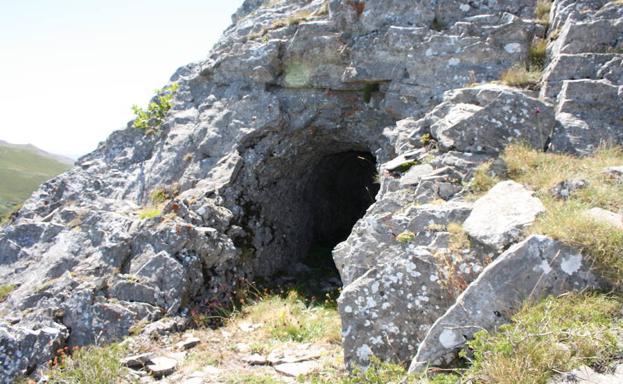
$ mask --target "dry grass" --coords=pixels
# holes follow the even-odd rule
[[[549,24],[549,19],[552,3],[552,1],[548,0],[538,0],[535,10],[535,17],[538,22],[543,25],[548,26]]]
[[[527,69],[522,66],[515,66],[505,71],[501,76],[500,81],[504,84],[510,86],[533,89],[537,87],[540,81],[542,75],[541,71],[533,68]]]
[[[586,216],[585,211],[593,207],[598,207],[616,212],[623,210],[623,185],[608,179],[602,172],[605,167],[623,164],[623,149],[619,147],[605,147],[598,150],[593,156],[580,158],[567,155],[538,152],[523,145],[510,145],[502,155],[507,164],[511,178],[533,189],[547,208],[547,213],[538,218],[530,232],[544,234],[572,245],[580,249],[589,256],[597,269],[605,277],[618,285],[623,281],[623,232],[613,226],[598,222]],[[557,183],[573,179],[585,179],[589,186],[576,191],[565,201],[553,198],[550,191]]]
[[[607,363],[617,355],[620,347],[617,342],[617,334],[623,330],[620,309],[623,302],[619,297],[589,294],[570,294],[557,298],[551,297],[532,307],[527,303],[520,312],[513,316],[512,323],[501,326],[495,334],[480,330],[468,344],[473,354],[470,359],[472,364],[464,376],[465,379],[480,383],[517,384],[544,384],[557,372],[565,372],[582,365]]]
[[[537,38],[533,42],[529,48],[529,53],[530,68],[533,68],[533,71],[542,71],[545,66],[547,53],[547,43],[548,43],[546,39]]]
[[[492,161],[487,161],[476,168],[473,176],[469,183],[468,188],[470,194],[468,197],[469,200],[474,200],[486,193],[488,191],[496,184],[500,181],[500,179],[489,174],[489,170],[492,163]]]

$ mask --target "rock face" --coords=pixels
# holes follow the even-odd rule
[[[544,236],[534,235],[511,247],[483,270],[476,280],[458,297],[455,304],[435,322],[421,342],[409,371],[416,371],[427,364],[438,365],[446,364],[456,358],[456,351],[476,332],[482,329],[491,330],[509,321],[506,315],[515,313],[526,299],[536,302],[549,295],[557,295],[573,290],[581,290],[589,288],[606,288],[590,271],[590,266],[580,252],[561,243]]]
[[[339,302],[348,365],[367,364],[372,353],[383,359],[410,360],[429,328],[501,249],[520,239],[513,223],[510,237],[496,234],[487,251],[480,248],[489,241],[470,226],[483,208],[463,200],[476,166],[495,158],[508,142],[523,141],[537,148],[583,154],[591,151],[603,140],[621,143],[621,24],[623,7],[603,1],[554,1],[550,32],[560,28],[558,39],[551,34],[542,94],[488,83],[527,59],[534,37],[544,37],[545,29],[533,19],[536,0],[483,2],[380,0],[307,0],[275,1],[245,0],[207,59],[181,67],[170,80],[180,85],[164,123],[151,134],[129,126],[114,133],[93,152],[80,159],[72,170],[43,184],[0,232],[0,285],[14,288],[0,305],[0,362],[3,382],[38,369],[60,347],[119,341],[137,323],[150,322],[145,332],[172,330],[184,324],[190,308],[207,311],[227,302],[233,291],[251,279],[270,276],[301,261],[315,244],[335,246],[333,257],[345,287]],[[521,199],[527,201],[531,218],[542,209],[523,192]],[[459,230],[466,220],[473,244]],[[148,219],[142,210],[152,207],[160,214]]]
[[[520,239],[523,230],[533,223],[537,215],[544,212],[545,208],[539,199],[532,196],[533,193],[520,184],[510,180],[498,183],[484,196],[475,202],[473,210],[466,220],[463,226],[468,235],[480,243],[499,251]]]

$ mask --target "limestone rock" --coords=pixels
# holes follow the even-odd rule
[[[559,122],[552,136],[551,147],[554,151],[582,154],[591,154],[600,144],[613,143],[623,143],[623,110],[619,107],[623,102],[623,86],[616,86],[605,80],[564,80],[559,96],[556,111],[556,118]]]
[[[572,370],[572,371],[561,374],[554,378],[548,381],[548,384],[615,384],[623,382],[623,365],[618,364],[612,373],[599,373],[589,367],[585,366]]]
[[[425,126],[444,149],[453,149],[465,152],[498,153],[511,141],[524,141],[536,148],[543,148],[554,127],[554,114],[550,106],[515,89],[497,85],[483,85],[472,88],[465,88],[449,92],[444,97],[444,101],[419,121],[420,125]]]
[[[159,378],[170,375],[176,370],[178,363],[176,359],[171,358],[162,356],[151,358],[147,367],[149,371],[154,377]]]
[[[596,207],[586,210],[586,215],[592,219],[598,222],[607,224],[612,226],[618,229],[623,230],[623,215],[600,208]]]
[[[533,235],[522,242],[511,247],[483,270],[476,280],[463,292],[452,307],[434,323],[421,343],[409,371],[420,370],[425,364],[440,365],[447,364],[456,358],[456,351],[480,329],[492,330],[510,320],[506,317],[518,311],[525,300],[539,300],[549,295],[557,295],[570,291],[606,287],[590,271],[590,264],[579,251],[547,237],[538,235]]]
[[[502,250],[512,243],[520,239],[523,229],[532,224],[538,215],[546,210],[539,199],[533,196],[533,192],[513,181],[504,181],[497,184],[474,204],[473,210],[463,225],[464,230],[473,238],[483,244],[497,250]]]

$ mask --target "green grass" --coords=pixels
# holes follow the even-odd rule
[[[597,271],[614,283],[621,284],[623,280],[623,231],[613,226],[596,221],[585,214],[587,209],[598,207],[616,212],[623,210],[623,185],[610,180],[601,172],[605,167],[623,164],[623,149],[619,147],[600,148],[594,155],[580,158],[568,155],[538,152],[524,145],[517,144],[508,146],[502,156],[507,164],[511,178],[533,189],[545,205],[547,212],[538,218],[530,232],[547,235],[581,249],[591,260]],[[571,179],[583,179],[588,182],[588,186],[572,193],[568,200],[558,200],[552,197],[550,189],[562,181]]]
[[[120,361],[125,352],[125,348],[116,343],[105,347],[88,347],[75,351],[72,356],[57,359],[57,365],[47,372],[50,384],[83,383],[103,384],[112,383],[117,383],[125,370]]]
[[[415,235],[413,232],[409,231],[405,231],[396,236],[396,241],[400,242],[401,243],[407,243],[415,239]]]
[[[527,303],[520,312],[513,316],[511,323],[500,327],[495,334],[480,330],[462,353],[472,364],[463,377],[476,383],[523,384],[543,384],[557,372],[564,372],[583,365],[605,365],[620,353],[620,347],[617,342],[617,335],[622,329],[622,325],[620,309],[623,302],[620,297],[592,294],[569,294],[557,298],[549,297],[537,305],[531,306]]]
[[[262,328],[256,331],[261,337],[263,333],[264,338],[282,342],[286,341],[305,342],[323,341],[331,343],[341,343],[341,328],[339,316],[334,306],[309,304],[295,291],[291,291],[284,297],[277,295],[264,295],[254,302],[243,307],[240,312],[234,315],[230,321],[237,321],[241,318],[256,324],[263,324]]]
[[[231,374],[225,381],[226,384],[281,384],[281,381],[272,376],[267,375],[263,375],[241,374],[243,375],[235,374]]]
[[[6,300],[6,299],[13,290],[15,290],[16,286],[11,284],[6,284],[4,285],[0,285],[0,303]]]
[[[149,219],[151,219],[159,216],[162,214],[162,210],[158,208],[145,208],[138,212],[138,214],[139,218],[144,220]]]
[[[0,184],[0,217],[4,216],[10,213],[35,191],[42,183],[69,169],[71,166],[39,153],[33,148],[25,146],[7,146],[0,144]]]

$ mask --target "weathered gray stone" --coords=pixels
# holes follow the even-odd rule
[[[548,381],[548,384],[617,384],[623,382],[623,364],[619,364],[614,368],[613,372],[599,373],[587,366],[583,366],[575,369],[569,372],[566,372],[559,375]]]
[[[538,214],[544,212],[545,208],[539,199],[533,196],[533,192],[513,181],[504,181],[497,184],[486,194],[475,202],[472,212],[463,224],[464,230],[475,240],[498,251],[503,249],[512,243],[520,240],[523,230],[534,222]]]
[[[589,154],[596,150],[600,144],[623,144],[623,111],[620,107],[623,102],[623,86],[616,86],[605,80],[565,80],[558,98],[558,104],[556,108],[556,117],[558,124],[552,136],[551,147],[554,151],[568,152],[578,154]]]
[[[592,219],[598,222],[614,226],[616,228],[623,230],[623,215],[600,208],[595,207],[586,211],[586,215]]]
[[[168,357],[158,356],[150,359],[147,368],[148,370],[154,377],[159,378],[170,375],[176,370],[178,364],[178,360]]]
[[[569,198],[571,194],[578,190],[588,187],[588,182],[583,179],[572,179],[562,181],[554,186],[551,190],[551,194],[556,198],[565,200]]]
[[[554,118],[552,108],[546,104],[518,90],[498,85],[483,85],[472,88],[465,88],[449,92],[444,96],[445,100],[419,121],[419,125],[426,126],[442,148],[468,152],[498,153],[511,141],[524,141],[536,148],[544,148],[554,126]]]
[[[456,302],[444,315],[437,319],[420,344],[409,371],[416,371],[428,364],[444,366],[456,358],[456,353],[474,333],[482,329],[491,330],[509,321],[507,317],[520,309],[523,302],[528,300],[537,301],[549,295],[557,295],[570,291],[606,287],[590,271],[590,264],[579,251],[547,237],[534,234],[522,242],[511,247],[483,270],[476,280],[460,295]]]

